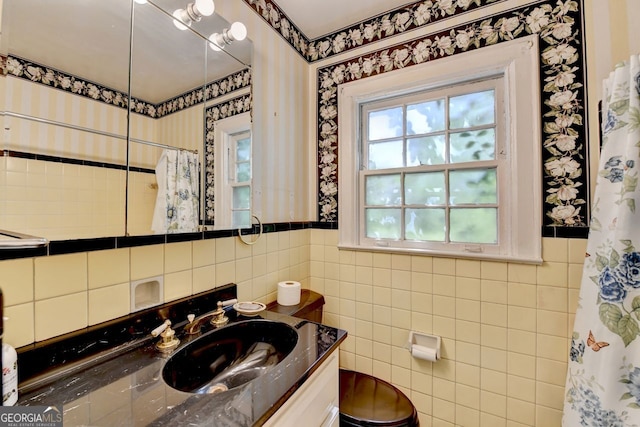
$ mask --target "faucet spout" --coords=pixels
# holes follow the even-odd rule
[[[225,313],[225,307],[233,304],[238,301],[235,299],[224,301],[225,302],[219,301],[217,304],[217,309],[213,311],[203,314],[193,319],[184,327],[185,333],[192,335],[200,333],[202,326],[207,322],[216,327],[224,326],[229,320]]]
[[[191,335],[200,333],[202,326],[206,323],[211,321],[211,320],[216,314],[219,310],[215,310],[201,315],[197,317],[192,321],[186,325],[185,325],[184,329],[186,333]]]

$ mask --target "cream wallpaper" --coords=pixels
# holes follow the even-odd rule
[[[114,137],[104,136],[57,126],[52,126],[15,117],[4,117],[6,142],[4,148],[12,150],[59,156],[124,164],[126,157],[126,110],[25,80],[11,77],[3,77],[6,91],[3,96],[6,110],[28,116],[51,120],[61,123],[92,129],[118,136]]]
[[[604,1],[594,0],[585,0],[585,29],[587,37],[588,103],[590,113],[596,115],[598,110],[598,103],[602,96],[602,83],[618,62],[628,60],[630,55],[640,53],[640,30],[637,24],[640,19],[640,10],[636,1],[632,0],[608,0]],[[597,169],[599,150],[593,146],[590,152],[591,170]],[[589,129],[590,135],[597,135],[599,131],[597,121],[591,120]],[[592,174],[591,181],[592,193],[596,174]]]
[[[252,40],[254,52],[252,62],[253,103],[254,107],[253,120],[254,155],[253,164],[253,182],[255,214],[264,222],[280,222],[314,220],[316,207],[310,195],[316,192],[310,188],[312,178],[315,174],[312,165],[315,152],[308,139],[308,130],[313,127],[309,118],[313,95],[309,91],[310,74],[308,64],[287,42],[244,3],[236,0],[218,0],[216,4],[217,11],[230,22],[241,21],[248,27],[248,38]]]

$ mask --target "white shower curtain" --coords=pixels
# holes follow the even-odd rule
[[[603,141],[580,293],[579,306],[576,314],[569,358],[563,419],[563,427],[589,426],[606,427],[640,426],[640,190],[637,185],[640,160],[640,56],[634,55],[627,63],[619,64],[604,83],[602,136]]]
[[[152,230],[156,233],[168,233],[193,232],[198,230],[199,220],[199,165],[197,153],[181,150],[164,150],[156,167],[156,178],[158,186],[158,190],[152,224]]]

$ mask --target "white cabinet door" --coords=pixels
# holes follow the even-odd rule
[[[308,426],[337,427],[339,423],[339,374],[338,353],[336,350],[311,376],[267,421],[263,426],[272,427],[290,427]]]

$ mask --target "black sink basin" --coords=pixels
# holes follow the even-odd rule
[[[165,382],[175,389],[186,392],[208,394],[223,392],[240,386],[260,376],[284,359],[294,348],[298,340],[298,334],[294,328],[282,322],[255,319],[233,324],[208,332],[185,346],[170,357],[163,368],[162,375]]]

